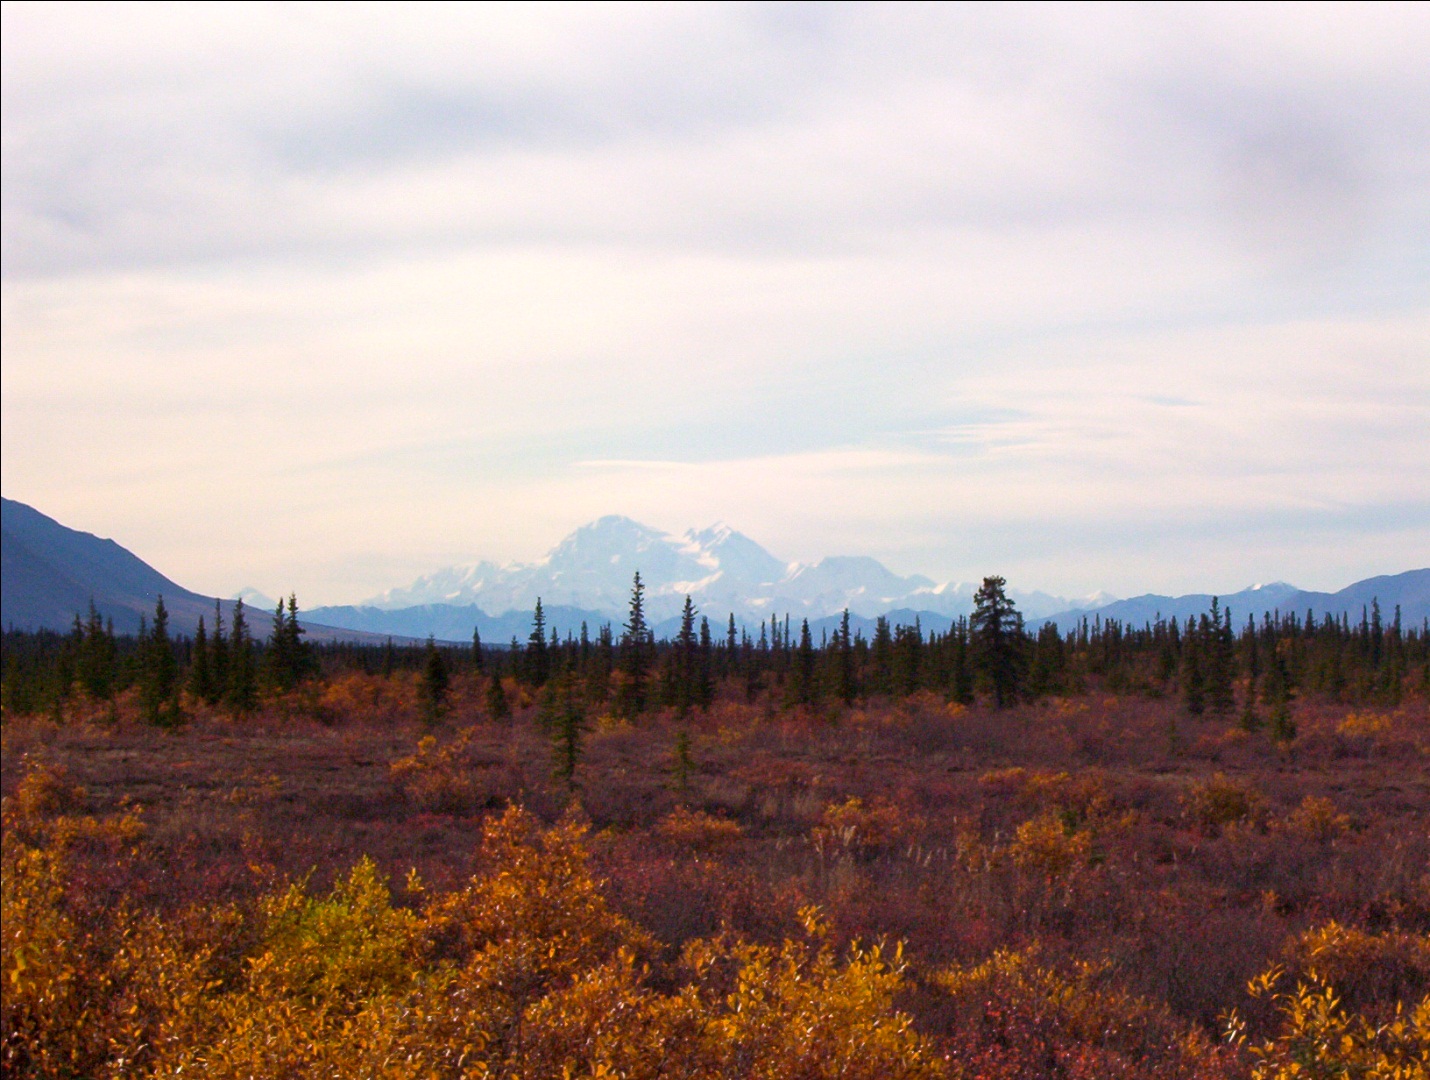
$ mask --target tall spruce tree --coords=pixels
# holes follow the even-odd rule
[[[638,570],[634,576],[628,619],[620,642],[620,665],[622,677],[616,704],[618,711],[627,718],[636,716],[645,711],[649,691],[650,635],[644,608],[644,586]]]
[[[799,643],[793,653],[790,677],[786,692],[789,703],[796,705],[814,705],[818,696],[816,673],[816,655],[807,618],[802,620]]]
[[[210,648],[204,619],[201,615],[198,623],[192,649],[189,671],[189,690],[196,700],[207,702],[213,694],[213,674]]]
[[[710,625],[707,617],[701,616],[698,652],[695,674],[694,697],[696,706],[702,709],[708,709],[714,701],[715,689],[715,652]]]
[[[536,601],[533,617],[533,628],[529,636],[525,656],[526,676],[531,685],[538,688],[544,686],[550,674],[550,658],[549,647],[546,637],[546,622],[541,600],[539,596]]]
[[[257,665],[254,644],[250,636],[244,611],[243,601],[239,599],[234,603],[233,620],[228,642],[227,679],[225,702],[232,711],[239,714],[251,713],[258,705]]]
[[[202,699],[210,706],[218,705],[225,697],[228,684],[230,650],[228,638],[225,633],[221,601],[215,600],[215,618],[213,634],[209,644],[209,654],[211,671],[208,694]]]
[[[143,715],[148,722],[163,726],[175,726],[183,719],[178,698],[178,664],[168,630],[168,614],[161,595],[157,600],[153,624],[142,644],[140,699]]]
[[[847,706],[853,704],[858,692],[856,677],[854,651],[852,638],[850,612],[847,606],[843,611],[835,642],[836,656],[835,669],[835,692],[840,701]]]
[[[428,724],[435,723],[445,710],[450,684],[450,677],[445,657],[436,644],[434,637],[429,636],[426,646],[422,673],[419,684],[419,702],[423,719]]]
[[[995,708],[1001,709],[1015,703],[1023,677],[1024,657],[1023,618],[1006,594],[1006,580],[1000,576],[985,577],[974,599],[975,607],[969,623],[976,669],[982,677],[992,694]]]
[[[1234,705],[1233,687],[1235,670],[1234,640],[1231,628],[1231,610],[1221,611],[1218,598],[1214,596],[1212,600],[1208,631],[1204,644],[1205,666],[1204,674],[1207,702],[1212,712],[1224,716],[1232,712]]]
[[[667,693],[667,703],[675,706],[678,716],[685,717],[695,703],[698,654],[698,641],[695,628],[696,611],[691,596],[687,594],[683,605],[680,628],[670,656],[669,674],[670,678]]]
[[[871,652],[871,663],[872,669],[869,682],[870,692],[877,695],[888,695],[894,691],[893,672],[893,640],[887,617],[881,615],[877,618]]]

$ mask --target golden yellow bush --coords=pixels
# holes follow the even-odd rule
[[[936,1077],[942,1068],[894,1001],[904,976],[901,950],[858,946],[839,956],[815,910],[803,912],[807,937],[770,947],[724,936],[686,946],[683,983],[656,990],[647,970],[658,949],[648,934],[611,908],[588,866],[582,826],[570,819],[550,829],[515,807],[485,825],[481,855],[485,870],[460,891],[426,899],[420,910],[399,906],[373,862],[363,859],[325,893],[315,894],[302,881],[263,895],[251,908],[197,906],[166,917],[134,915],[121,907],[81,925],[72,915],[63,839],[54,831],[32,844],[5,830],[3,899],[4,1061],[7,1076],[249,1079],[255,1077],[510,1078],[605,1077]],[[406,891],[413,900],[425,895],[414,879]]]
[[[469,729],[461,731],[452,741],[440,745],[435,736],[427,735],[421,738],[414,754],[394,761],[389,769],[392,780],[408,799],[423,809],[438,812],[459,813],[470,809],[478,791],[466,756],[472,733]]]
[[[1329,842],[1351,831],[1351,816],[1339,811],[1335,803],[1327,798],[1307,795],[1295,809],[1280,822],[1280,829],[1292,836],[1321,843]]]
[[[1071,829],[1063,816],[1049,812],[1024,822],[1017,828],[1013,842],[1009,846],[1009,852],[1016,865],[1037,871],[1054,880],[1064,878],[1078,867],[1086,864],[1092,855],[1092,835],[1086,829]]]
[[[738,822],[712,816],[701,811],[692,811],[679,806],[657,824],[654,831],[662,839],[680,848],[695,851],[711,851],[729,848],[739,841],[744,832]]]
[[[900,848],[921,831],[924,823],[884,800],[874,800],[868,803],[857,797],[851,797],[841,802],[827,804],[810,836],[821,851],[842,850],[859,854],[875,854]]]
[[[1279,990],[1285,971],[1276,966],[1251,981],[1247,987],[1253,997],[1269,1000],[1276,1010],[1280,1027],[1273,1036],[1259,1040],[1248,1039],[1245,1022],[1234,1012],[1224,1022],[1228,1041],[1246,1047],[1256,1060],[1251,1074],[1257,1080],[1299,1080],[1303,1078],[1361,1080],[1423,1080],[1430,1075],[1430,995],[1408,1010],[1398,1004],[1394,1016],[1381,1024],[1347,1012],[1332,985],[1313,974],[1287,991]]]

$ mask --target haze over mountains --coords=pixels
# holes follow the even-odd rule
[[[429,604],[477,605],[488,611],[531,610],[539,596],[547,606],[576,608],[625,617],[635,571],[639,570],[646,585],[647,614],[655,624],[678,616],[687,593],[701,609],[753,623],[786,612],[797,618],[827,616],[846,609],[868,619],[902,607],[952,616],[970,612],[977,583],[937,583],[918,574],[902,578],[868,556],[832,556],[811,564],[783,561],[744,535],[722,524],[674,536],[619,516],[607,516],[576,530],[539,561],[502,567],[489,562],[447,568],[418,579],[406,588],[389,590],[360,605],[388,611]],[[1013,589],[1011,593],[1028,616],[1046,615],[1075,605],[1064,598]],[[1093,606],[1116,598],[1086,597],[1079,606]]]
[[[608,622],[618,628],[627,615],[633,576],[638,569],[646,586],[647,617],[660,637],[673,633],[686,594],[721,630],[729,614],[748,627],[776,618],[809,619],[816,634],[835,625],[846,606],[866,634],[878,616],[939,631],[971,611],[976,582],[940,583],[919,575],[899,576],[868,556],[833,556],[808,564],[782,561],[749,538],[723,525],[673,536],[623,517],[607,516],[578,529],[537,562],[502,567],[490,562],[445,568],[354,606],[320,607],[303,612],[304,622],[318,637],[384,635],[468,642],[475,626],[490,645],[527,637],[536,600],[540,596],[549,626],[561,634]],[[162,592],[178,633],[191,632],[201,614],[212,616],[214,600],[181,587],[114,542],[69,529],[23,503],[3,500],[3,588],[0,592],[0,625],[25,629],[66,629],[92,599],[120,632],[134,632]],[[1388,620],[1398,604],[1404,621],[1418,623],[1430,616],[1430,568],[1360,581],[1334,594],[1303,591],[1285,583],[1257,586],[1219,598],[1239,620],[1268,611],[1347,614],[1358,621],[1363,608],[1377,598]],[[1051,619],[1066,628],[1083,617],[1114,618],[1137,625],[1160,617],[1188,618],[1207,611],[1212,595],[1066,598],[1010,588],[1009,592],[1032,627]],[[252,615],[255,633],[266,633],[266,610]]]

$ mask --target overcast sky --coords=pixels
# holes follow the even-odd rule
[[[1430,565],[1430,20],[1426,6],[438,5],[5,5],[3,14],[3,491],[72,526],[115,538],[188,588],[227,596],[246,584],[316,603],[354,601],[455,561],[535,559],[577,525],[612,512],[677,532],[723,520],[789,560],[859,553],[945,581],[1002,573],[1015,586],[1063,593],[1229,591],[1278,577],[1312,589]]]

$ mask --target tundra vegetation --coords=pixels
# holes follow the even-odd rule
[[[946,1077],[957,1078],[1426,1077],[1430,1048],[1430,634],[1371,609],[1359,623],[1267,613],[1238,626],[1218,607],[1184,625],[1044,627],[1030,635],[991,577],[973,619],[937,636],[881,622],[867,642],[843,623],[828,641],[784,620],[716,635],[690,605],[674,642],[651,641],[637,583],[627,624],[552,637],[539,610],[526,645],[308,645],[291,597],[264,641],[218,619],[191,638],[175,637],[160,611],[141,639],[116,638],[93,611],[67,635],[6,633],[3,690],[3,1072],[14,1077]]]

